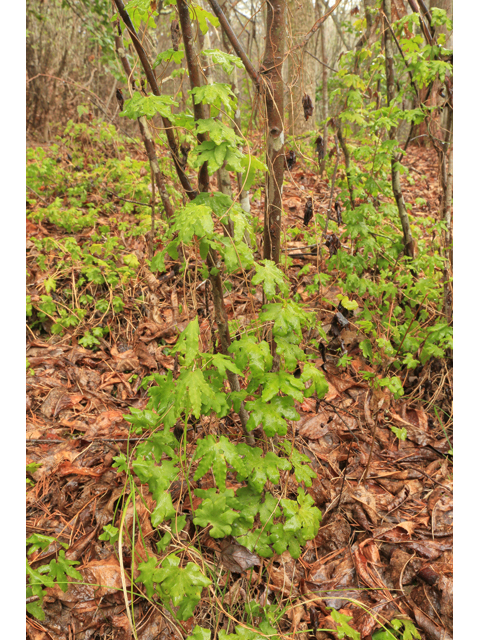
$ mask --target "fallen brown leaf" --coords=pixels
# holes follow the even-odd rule
[[[255,554],[250,552],[247,548],[235,542],[229,543],[227,539],[220,542],[221,550],[220,557],[225,569],[237,573],[241,573],[254,566],[259,566],[261,562],[260,558]]]

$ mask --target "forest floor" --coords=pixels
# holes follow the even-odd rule
[[[318,628],[316,639],[338,637],[329,606],[353,617],[349,625],[367,639],[380,627],[376,619],[412,618],[422,638],[449,638],[452,634],[452,595],[453,471],[450,444],[434,410],[435,405],[451,412],[452,371],[445,361],[434,359],[404,380],[405,395],[397,401],[384,389],[372,394],[358,371],[368,369],[359,349],[354,317],[340,336],[352,360],[348,367],[336,367],[336,355],[318,353],[317,366],[324,370],[330,390],[323,400],[308,399],[296,407],[302,419],[290,425],[297,449],[309,456],[317,476],[308,490],[323,515],[320,530],[296,561],[286,552],[261,561],[253,570],[243,571],[225,551],[227,541],[200,536],[204,561],[216,567],[228,598],[249,598],[265,603],[277,602],[288,607],[279,627],[283,636],[314,637],[306,629]],[[117,553],[110,543],[98,538],[106,524],[118,525],[120,514],[115,508],[124,490],[124,479],[111,464],[115,455],[126,453],[142,436],[132,435],[124,418],[132,408],[145,408],[148,398],[141,379],[153,372],[163,373],[174,368],[174,358],[168,352],[180,333],[197,312],[203,342],[210,343],[214,326],[201,275],[189,282],[172,271],[153,277],[144,264],[149,254],[148,233],[127,234],[127,224],[135,224],[137,210],[125,211],[125,202],[108,192],[118,193],[118,181],[106,177],[102,188],[92,188],[88,197],[100,213],[95,225],[109,225],[111,234],[120,239],[119,254],[137,257],[134,277],[124,286],[113,283],[105,294],[92,281],[76,288],[82,265],[65,266],[55,248],[72,236],[80,247],[91,240],[96,229],[88,225],[73,231],[29,215],[27,221],[27,292],[35,306],[46,292],[60,307],[69,296],[92,296],[89,330],[108,323],[109,332],[98,336],[89,349],[79,343],[80,330],[74,327],[54,336],[50,316],[27,324],[27,465],[31,465],[27,490],[27,536],[40,533],[68,544],[66,557],[76,561],[86,584],[71,584],[66,593],[57,587],[49,588],[43,603],[44,621],[27,616],[27,636],[31,639],[131,638],[122,589],[122,573]],[[288,249],[305,247],[302,218],[306,191],[315,193],[315,212],[326,212],[329,196],[329,184],[299,160],[287,174],[284,190],[285,227],[300,230]],[[289,275],[302,302],[315,312],[328,335],[340,288],[333,281],[312,295],[306,288],[327,254],[320,256],[305,251],[290,252]],[[208,625],[210,601],[207,595],[190,619],[179,624],[161,607],[137,596],[134,603],[138,640],[187,637],[196,624]],[[412,146],[404,163],[414,170],[416,185],[403,184],[407,202],[423,197],[425,205],[413,205],[412,216],[430,215],[438,209],[437,160],[433,150]],[[250,296],[240,278],[224,298],[229,315],[241,324],[262,306],[262,295]],[[212,432],[239,441],[243,435],[236,414],[221,421],[201,418],[188,433],[189,443]],[[53,182],[37,192],[28,206],[29,214],[60,197]],[[35,569],[54,558],[61,546],[56,543],[29,556]],[[75,183],[80,173],[60,147],[58,163]],[[94,307],[101,294],[110,302],[119,296],[124,308],[115,313]],[[155,540],[158,535],[149,525],[148,509],[140,503],[138,512],[145,534]],[[182,492],[175,496],[174,507],[188,516],[191,507]],[[263,194],[252,201],[252,214],[263,220]],[[405,442],[395,437],[390,427],[408,427]],[[51,252],[39,249],[38,240],[53,239]],[[131,547],[125,545],[123,563],[130,572]],[[285,472],[280,481],[296,486],[296,480]],[[227,630],[229,618],[223,614],[216,623]],[[312,266],[310,273],[296,274],[309,262]],[[110,202],[108,213],[102,213],[102,202]],[[132,525],[132,514],[127,512],[126,528]],[[146,161],[139,147],[138,160]],[[56,286],[46,285],[52,277]]]

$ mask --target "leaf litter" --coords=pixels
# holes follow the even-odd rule
[[[372,397],[359,371],[373,370],[363,360],[358,347],[362,333],[347,321],[329,335],[341,339],[352,360],[346,370],[335,366],[336,358],[327,353],[314,363],[325,372],[330,390],[320,403],[311,398],[296,406],[302,420],[289,426],[297,448],[309,457],[316,476],[307,491],[324,516],[316,538],[307,542],[300,558],[294,561],[287,552],[266,560],[249,551],[230,536],[215,540],[205,535],[200,537],[203,559],[214,569],[224,593],[223,603],[206,587],[193,616],[182,623],[130,582],[129,575],[138,576],[138,563],[146,558],[141,536],[155,559],[167,552],[157,547],[161,534],[151,526],[149,516],[155,505],[145,485],[139,486],[144,500],[128,507],[123,524],[122,556],[117,545],[99,537],[107,525],[120,529],[125,486],[113,465],[116,456],[127,453],[142,438],[130,433],[126,417],[132,408],[144,409],[148,398],[140,383],[149,373],[173,371],[177,364],[168,351],[196,312],[205,346],[212,341],[212,314],[193,281],[177,277],[175,268],[166,281],[142,268],[148,249],[144,235],[125,237],[124,253],[136,253],[141,268],[128,286],[113,286],[110,292],[123,298],[124,310],[109,317],[110,330],[93,349],[81,345],[75,328],[60,336],[51,333],[52,323],[46,316],[27,335],[27,357],[32,368],[27,377],[27,465],[36,465],[27,492],[27,533],[54,536],[58,542],[30,558],[35,569],[55,558],[62,542],[69,546],[65,557],[76,560],[83,581],[72,581],[65,593],[59,586],[49,587],[43,605],[45,620],[27,617],[27,635],[33,639],[131,638],[125,602],[126,592],[140,640],[186,637],[218,605],[220,629],[232,625],[224,607],[249,602],[286,607],[286,616],[278,623],[283,637],[306,637],[313,623],[317,639],[341,637],[335,612],[349,615],[351,628],[365,638],[394,618],[414,621],[422,638],[452,638],[453,565],[452,560],[453,522],[451,444],[431,406],[449,402],[450,373],[434,361],[406,382],[407,395],[397,401],[384,389]],[[284,225],[302,228],[299,212],[305,201],[304,188],[316,194],[327,193],[326,183],[297,161],[286,176]],[[66,235],[55,224],[27,222],[28,293],[34,301],[43,294],[46,275],[56,273],[53,260],[41,278],[37,264],[38,254],[32,241],[49,235],[60,243]],[[299,277],[297,290],[329,332],[333,324],[339,287],[321,287],[318,296],[306,293],[310,275]],[[203,417],[187,430],[189,444],[208,434],[222,434],[238,440],[242,433],[234,418],[220,421]],[[240,279],[228,296],[228,313],[239,320],[261,307],[261,298],[250,298]],[[192,509],[186,486],[171,486],[172,498],[179,517]],[[410,151],[422,173],[433,175],[435,159],[431,151],[417,148]],[[200,562],[187,547],[195,531],[192,523],[179,536],[184,562]],[[75,265],[57,279],[56,298],[80,275]],[[295,492],[299,484],[291,474],[281,472],[279,493]],[[414,189],[429,205],[436,192],[427,181]],[[308,258],[292,255],[291,279]],[[135,224],[133,215],[119,210],[117,218]],[[406,440],[398,440],[391,428],[406,429]],[[214,486],[211,473],[200,482],[203,489]],[[82,292],[95,298],[95,284],[89,283]],[[442,376],[442,390],[427,383]],[[325,213],[326,198],[312,204]],[[261,211],[262,200],[251,203],[254,214]],[[85,242],[89,234],[76,233],[77,242]],[[188,256],[193,269],[199,264],[196,255]],[[98,202],[103,194],[93,191],[91,197]],[[302,245],[300,232],[292,246]]]

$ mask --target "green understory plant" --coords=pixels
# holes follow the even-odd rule
[[[201,279],[220,282],[216,305],[229,278],[242,278],[251,294],[261,289],[264,301],[261,312],[242,328],[217,313],[212,346],[203,347],[198,319],[191,320],[169,353],[177,357],[179,368],[163,375],[155,373],[142,381],[149,398],[146,408],[126,415],[132,434],[145,436],[132,452],[116,456],[114,467],[125,476],[127,499],[144,499],[138,484],[147,486],[154,504],[150,514],[157,554],[146,548],[135,581],[150,599],[161,602],[178,620],[188,620],[214,580],[202,557],[201,538],[207,534],[216,541],[230,536],[260,559],[288,553],[296,560],[318,531],[322,516],[308,490],[316,476],[306,455],[295,448],[291,422],[299,421],[298,405],[314,395],[320,401],[328,391],[326,379],[304,347],[306,333],[326,339],[315,313],[306,310],[279,263],[257,259],[253,218],[229,195],[204,191],[185,201],[174,186],[166,188],[175,205],[171,219],[155,222],[160,246],[148,264],[152,273],[163,273],[186,254],[198,260]],[[387,139],[386,133],[403,119],[419,122],[426,116],[421,109],[376,107],[364,97],[373,81],[385,92],[381,54],[376,44],[359,62],[372,58],[369,68],[353,73],[354,55],[345,55],[331,92],[340,105],[337,115],[351,148],[352,162],[344,180],[340,181],[345,227],[344,246],[326,260],[328,273],[313,274],[311,293],[330,283],[336,270],[343,309],[359,312],[354,321],[366,336],[359,345],[366,360],[385,366],[384,377],[374,383],[389,388],[397,398],[403,391],[400,377],[388,375],[388,366],[412,368],[444,353],[451,345],[450,326],[444,323],[427,324],[429,309],[435,308],[443,265],[441,255],[428,253],[420,231],[412,225],[420,250],[414,261],[404,259],[388,171],[393,153],[400,153],[397,143]],[[108,330],[108,323],[86,324],[88,313],[115,314],[122,310],[123,298],[109,294],[129,285],[140,269],[138,257],[127,248],[124,239],[145,234],[151,227],[148,165],[132,158],[102,160],[104,151],[116,141],[113,129],[70,122],[61,143],[76,148],[71,161],[76,174],[37,149],[29,158],[29,187],[53,197],[52,183],[60,195],[44,206],[31,198],[31,221],[53,225],[65,233],[60,243],[32,238],[40,271],[57,270],[43,282],[45,294],[27,297],[27,314],[34,328],[52,321],[52,334],[77,329],[81,346],[95,350]],[[136,91],[125,101],[120,117],[153,121],[166,117],[180,140],[188,140],[193,147],[186,162],[186,172],[206,166],[209,177],[221,168],[242,174],[243,189],[248,190],[267,169],[232,123],[238,100],[229,85],[215,82],[189,89],[194,108],[180,112],[175,99]],[[53,586],[53,575],[66,588],[66,575],[78,579],[78,573],[61,552],[54,564],[35,572],[28,564],[30,596],[38,596],[31,613],[40,615],[44,586]],[[136,214],[136,224],[114,220],[120,235],[114,236],[100,218],[103,212],[88,198],[92,188],[104,185],[113,181],[123,215]],[[239,624],[232,634],[220,629],[219,639],[274,637],[282,612],[251,604],[247,616],[260,618],[260,634]],[[126,7],[135,27],[154,26],[150,0],[131,0]],[[254,446],[226,435],[225,418],[245,412],[245,434],[259,437]],[[203,52],[226,71],[243,65],[237,57],[212,48]],[[77,296],[71,288],[70,299],[57,299],[61,281],[67,271],[76,269]],[[332,610],[338,637],[359,638],[345,615]],[[193,2],[189,13],[204,33],[207,21],[218,26],[217,18]],[[215,432],[187,441],[187,430],[204,420],[221,426]],[[105,525],[100,540],[121,547],[122,526]],[[153,66],[182,63],[184,50],[160,52]],[[208,640],[212,631],[196,626],[190,638]],[[168,157],[160,160],[162,172],[175,179]],[[162,130],[155,138],[158,147],[167,147],[167,133]],[[210,117],[194,117],[197,105],[210,109]],[[173,485],[186,488],[174,504]],[[78,241],[80,231],[92,229],[88,240]],[[340,234],[342,225],[331,222],[330,231]],[[185,276],[188,262],[184,259],[179,274]],[[131,39],[126,29],[122,35],[126,46]],[[423,229],[440,229],[436,220]],[[338,364],[347,366],[348,354]],[[230,373],[240,382],[235,388]]]
[[[80,562],[66,558],[65,551],[69,546],[63,542],[59,544],[65,548],[59,551],[56,559],[52,559],[48,564],[43,564],[37,569],[32,568],[27,558],[26,563],[27,585],[26,595],[27,601],[26,607],[28,612],[32,614],[36,619],[45,620],[45,613],[42,608],[42,604],[46,593],[45,588],[57,585],[65,592],[67,591],[69,582],[68,578],[83,580],[82,575],[73,567]],[[44,551],[51,545],[56,542],[56,538],[39,534],[33,534],[26,541],[27,545],[31,545],[27,555],[31,555],[38,550]]]
[[[392,619],[387,627],[385,627],[374,632],[373,637],[372,635],[373,640],[413,640],[414,638],[420,640],[421,636],[411,620],[405,619]]]
[[[437,83],[441,85],[453,76],[452,53],[443,46],[444,35],[434,44],[428,44],[419,30],[419,16],[414,12],[390,25],[395,34],[394,63],[399,80],[394,101],[388,105],[386,94],[385,60],[381,40],[342,55],[338,72],[329,78],[330,110],[336,115],[329,122],[331,132],[340,135],[343,143],[341,152],[345,170],[337,181],[340,191],[338,199],[342,204],[343,231],[331,220],[328,231],[339,235],[340,245],[326,260],[327,274],[336,274],[336,284],[349,296],[353,295],[360,307],[354,322],[364,335],[360,345],[362,355],[371,364],[384,367],[392,372],[379,384],[389,387],[396,397],[402,394],[404,372],[420,368],[433,359],[450,357],[452,348],[452,327],[442,312],[447,262],[441,239],[448,230],[445,221],[434,215],[413,218],[413,203],[405,203],[417,254],[412,259],[405,255],[397,208],[393,196],[391,173],[392,158],[398,158],[396,167],[408,183],[414,184],[409,168],[401,162],[408,154],[397,138],[389,139],[389,132],[403,126],[406,131],[422,123],[430,130],[435,119],[440,118],[442,106],[430,106],[419,99],[420,91]],[[435,24],[453,28],[444,11],[435,9]],[[354,24],[356,37],[360,37],[366,27],[363,19]],[[425,203],[417,198],[414,205],[421,208]]]

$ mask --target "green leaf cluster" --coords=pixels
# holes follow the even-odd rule
[[[177,607],[176,617],[180,620],[186,620],[192,616],[193,612],[201,597],[202,589],[211,584],[211,580],[204,575],[196,564],[188,562],[185,567],[180,567],[180,558],[173,553],[164,558],[159,566],[157,558],[149,556],[147,561],[140,563],[138,568],[140,573],[138,581],[145,585],[147,596],[151,599],[155,593],[172,613],[172,606]]]
[[[139,91],[134,91],[132,98],[125,100],[123,109],[119,116],[123,117],[127,117],[134,120],[144,116],[150,119],[156,115],[160,115],[167,118],[172,118],[171,106],[179,106],[172,97],[167,95],[155,96],[154,95],[144,96]]]
[[[53,588],[56,583],[65,593],[68,588],[68,578],[82,580],[83,576],[73,567],[80,562],[68,559],[65,555],[65,549],[61,549],[58,554],[57,558],[52,559],[48,564],[41,565],[38,569],[33,569],[29,563],[28,558],[26,560],[26,569],[27,581],[26,598],[38,597],[38,599],[27,603],[26,607],[28,612],[36,618],[41,621],[45,619],[45,613],[42,607],[45,594],[45,587]],[[27,554],[30,555],[39,549],[44,550],[57,540],[52,537],[39,534],[34,534],[27,539],[27,544],[32,544]],[[66,547],[68,546],[63,543],[59,543]]]
[[[245,68],[240,58],[236,56],[222,51],[218,49],[203,49],[202,53],[212,59],[213,63],[221,65],[226,74],[231,74],[235,67],[241,69]]]
[[[384,627],[374,632],[372,636],[373,640],[413,640],[415,639],[420,640],[421,636],[412,621],[407,619],[397,619],[395,618],[390,621],[387,627]]]

